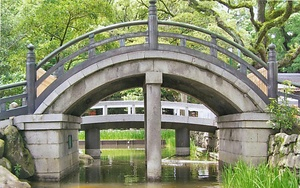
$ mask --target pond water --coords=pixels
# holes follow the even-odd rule
[[[142,187],[149,188],[183,188],[187,187],[204,188],[219,188],[220,186],[218,182],[219,177],[218,170],[218,165],[217,161],[213,161],[207,160],[207,157],[200,158],[196,160],[189,157],[180,158],[178,157],[170,157],[170,152],[166,150],[163,150],[162,155],[164,159],[162,161],[162,177],[160,182],[151,183],[146,181],[145,151],[141,149],[116,149],[112,150],[106,149],[108,150],[102,150],[101,159],[95,160],[92,165],[81,167],[79,171],[72,174],[60,182],[31,182],[32,188],[55,188],[59,187],[64,188],[97,188],[95,187],[104,188],[124,188],[128,187],[133,188],[138,188]]]

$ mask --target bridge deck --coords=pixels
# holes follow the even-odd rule
[[[96,128],[100,129],[119,129],[140,128],[144,128],[144,114],[117,114],[115,115],[108,115],[104,116],[102,115],[92,116],[88,116],[82,117],[81,129],[85,130],[86,129]],[[163,114],[161,119],[162,123],[162,129],[176,129],[185,127],[190,130],[206,132],[214,132],[217,128],[216,124],[214,119],[201,118],[197,117],[185,116],[167,115]]]
[[[140,128],[144,128],[144,114],[136,114],[137,108],[144,108],[144,101],[100,101],[90,109],[101,109],[103,115],[83,116],[82,119],[81,129],[85,130],[86,129],[96,128],[101,130],[102,129],[117,129]],[[162,114],[162,118],[161,120],[163,129],[176,129],[185,127],[191,130],[207,132],[214,132],[217,128],[215,121],[215,115],[205,106],[201,104],[186,103],[182,102],[177,102],[161,101],[161,106],[162,110],[167,109],[173,111],[173,114]],[[127,110],[127,114],[108,114],[109,109],[123,109]],[[191,112],[195,112],[195,116],[198,117],[190,116]]]

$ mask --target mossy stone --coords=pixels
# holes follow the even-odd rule
[[[2,158],[4,154],[5,145],[5,141],[1,139],[0,140],[0,158]]]
[[[5,141],[5,152],[4,157],[5,157],[11,162],[12,166],[12,167],[17,166],[17,165],[21,167],[19,179],[20,178],[26,179],[34,175],[35,171],[34,162],[33,158],[30,152],[25,146],[23,139],[19,132],[17,128],[13,126],[7,126],[4,131],[6,140]]]

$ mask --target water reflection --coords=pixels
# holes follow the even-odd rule
[[[148,183],[146,180],[145,150],[123,150],[103,150],[102,155],[100,160],[95,160],[92,165],[81,167],[79,172],[73,174],[60,183],[41,183],[32,184],[32,187],[43,187],[48,188],[52,187],[73,188],[114,187],[129,187],[162,188],[174,188],[197,187],[201,188],[206,187],[218,187],[218,170],[217,163],[208,161],[198,161],[192,164],[189,158],[170,158],[163,160],[162,167],[162,178],[160,183]],[[165,155],[168,155],[164,152]]]

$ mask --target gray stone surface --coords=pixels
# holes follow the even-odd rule
[[[219,137],[219,157],[220,161],[231,164],[235,163],[239,160],[243,160],[254,165],[258,165],[262,162],[266,162],[268,155],[268,140],[269,136],[274,131],[266,125],[266,122],[269,118],[267,114],[261,113],[240,113],[236,114],[223,116],[218,117]]]
[[[87,166],[91,164],[92,164],[92,163],[94,160],[95,159],[91,156],[86,154],[80,153],[79,156],[79,161],[80,165]]]
[[[0,140],[0,158],[2,158],[4,153],[5,143],[5,141],[1,139]]]
[[[274,135],[271,135],[269,141],[268,145],[269,149],[268,156],[268,163],[270,166],[274,166],[287,167],[292,169],[294,168],[298,170],[300,169],[300,144],[299,135],[295,134],[289,135],[285,133],[278,133]]]
[[[6,123],[3,129],[2,127],[1,129],[0,127],[0,139],[3,139],[4,137],[4,128],[6,127],[7,125]]]
[[[35,171],[34,162],[33,158],[29,150],[26,148],[22,137],[15,126],[7,126],[4,131],[6,139],[5,146],[5,154],[4,156],[11,162],[12,166],[13,167],[17,165],[21,166],[20,174],[20,178],[28,178],[34,175]]]
[[[60,114],[45,114],[43,115],[25,115],[16,119],[16,123],[23,126],[22,134],[26,140],[26,145],[30,151],[34,159],[35,171],[34,178],[43,181],[58,181],[76,169],[79,165],[78,148],[78,130],[80,126],[81,118]]]
[[[237,76],[211,63],[207,66],[207,60],[184,53],[158,50],[154,51],[148,51],[143,55],[144,51],[137,52],[135,48],[135,51],[119,54],[114,54],[115,58],[109,57],[99,60],[95,59],[92,64],[82,71],[88,72],[83,76],[72,76],[58,87],[62,88],[58,91],[55,90],[56,95],[49,94],[47,98],[41,104],[35,113],[40,113],[44,112],[51,113],[64,113],[69,110],[74,115],[81,114],[80,110],[83,105],[88,105],[80,98],[91,99],[91,103],[95,102],[100,99],[115,92],[115,90],[122,90],[131,87],[141,87],[145,79],[144,76],[146,72],[163,72],[163,77],[167,76],[169,78],[164,80],[163,85],[188,93],[204,101],[216,112],[221,114],[243,112],[249,112],[253,111],[260,112],[264,111],[266,106],[261,98],[245,83],[237,82]],[[113,61],[102,67],[98,67],[98,71],[90,70],[94,63],[105,62],[106,60]],[[97,95],[97,99],[93,99],[95,93],[100,93],[97,91],[103,91],[104,86],[113,90]],[[215,101],[220,101],[225,104],[221,108],[219,103]],[[215,100],[209,98],[210,94],[214,96]],[[134,79],[134,82],[124,81]],[[129,56],[131,61],[127,61]],[[73,92],[79,90],[83,92]]]
[[[26,182],[22,182],[14,175],[8,170],[2,166],[0,166],[0,187],[3,188],[30,188],[31,186]]]
[[[268,154],[269,156],[274,154],[275,146],[276,146],[275,139],[275,135],[270,135],[269,140],[268,150]]]
[[[10,171],[12,171],[12,167],[10,161],[4,157],[0,158],[0,166],[2,166],[9,170]]]
[[[295,145],[294,146],[294,153],[296,154],[300,154],[300,136],[299,134]]]
[[[151,72],[146,74],[146,85],[145,83],[146,93],[146,113],[145,117],[146,139],[146,143],[147,150],[146,148],[147,170],[147,178],[153,180],[157,180],[161,178],[161,134],[160,136],[161,128],[161,86],[159,82],[163,80],[159,79],[162,78],[162,73],[155,73]],[[158,76],[158,79],[147,79],[148,78],[153,78],[153,76]]]

